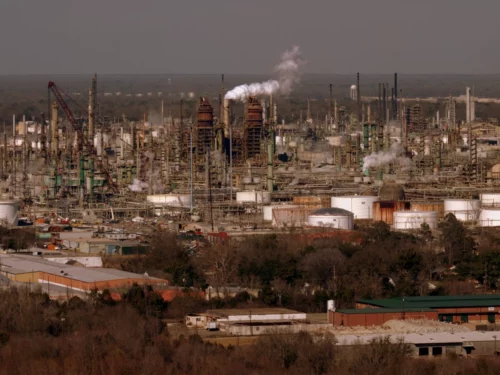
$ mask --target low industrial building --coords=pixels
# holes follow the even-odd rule
[[[438,320],[438,315],[437,311],[430,309],[398,309],[376,308],[367,308],[365,309],[343,309],[333,312],[329,318],[330,322],[335,326],[345,326],[349,327],[358,326],[375,326],[382,325],[388,321],[393,320],[417,320],[421,319]]]
[[[223,331],[229,335],[242,336],[249,336],[266,334],[287,333],[297,333],[301,331],[310,331],[321,330],[327,328],[329,324],[308,321],[305,313],[282,308],[258,308],[256,309],[225,309],[209,310],[205,313],[201,314],[190,314],[186,316],[185,321],[187,326],[191,328],[206,328],[211,327]]]
[[[61,287],[71,290],[87,292],[93,289],[101,290],[106,289],[129,289],[134,283],[142,285],[153,285],[159,287],[165,287],[169,284],[167,280],[150,277],[146,274],[142,275],[109,268],[88,268],[53,262],[35,256],[25,255],[2,255],[0,257],[0,274],[13,281],[28,283],[37,283]]]
[[[445,332],[421,334],[416,333],[406,334],[394,334],[386,335],[382,334],[362,335],[347,335],[337,336],[337,346],[347,348],[360,345],[367,345],[379,339],[387,339],[394,344],[401,343],[408,345],[412,355],[422,357],[442,357],[448,355],[457,355],[463,357],[469,355],[498,355],[500,347],[497,341],[500,340],[500,331],[481,332],[475,331],[463,332],[451,333]]]
[[[500,295],[467,295],[465,296],[433,296],[411,297],[371,300],[356,300],[356,309],[329,309],[328,314],[328,322],[336,326],[364,326],[381,325],[389,320],[398,319],[402,320],[409,319],[428,319],[454,323],[465,323],[469,322],[484,323],[494,323],[498,320],[500,312]]]
[[[147,247],[136,240],[118,240],[102,238],[75,238],[73,239],[57,240],[56,243],[62,245],[68,249],[75,249],[77,252],[85,254],[95,254],[118,255],[128,255],[141,254],[145,252]]]

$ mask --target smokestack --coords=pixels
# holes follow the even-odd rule
[[[395,98],[394,86],[391,90],[391,109],[392,117],[388,117],[388,119],[394,119],[396,115],[394,114],[396,113],[395,109],[395,105],[394,96]]]
[[[332,122],[332,119],[334,115],[333,100],[333,86],[331,83],[329,86],[329,92],[330,98],[329,96],[330,103],[328,104],[330,104],[329,108],[330,122]]]
[[[466,122],[467,124],[470,123],[471,119],[470,108],[470,87],[466,87]]]
[[[92,80],[92,86],[89,92],[89,121],[88,136],[90,144],[93,145],[93,141],[95,133],[95,116],[97,96],[97,75],[95,74]]]
[[[13,137],[15,137],[16,133],[16,117],[14,113],[13,115]]]
[[[362,119],[361,99],[360,88],[360,75],[361,74],[357,73],[357,111],[358,123],[361,123]]]
[[[59,137],[58,136],[58,107],[57,102],[54,101],[52,105],[52,112],[51,119],[52,117],[51,130],[51,143],[52,153],[54,157],[56,157],[58,153],[59,146],[58,141]]]
[[[385,123],[386,121],[387,99],[386,92],[386,86],[385,84],[381,84],[383,85],[383,90],[382,94],[383,98],[382,110],[382,114],[380,123]]]
[[[397,120],[398,112],[398,73],[394,73],[394,104],[393,108],[394,110],[393,116],[394,120]]]
[[[228,99],[224,99],[224,105],[223,109],[224,119],[224,134],[225,138],[228,138],[229,136],[229,125],[230,117],[229,113],[230,109],[230,100]]]
[[[93,90],[89,88],[89,97],[88,118],[88,138],[89,142],[92,146],[93,143],[94,127],[94,118],[93,97]]]
[[[382,121],[382,85],[380,82],[378,85],[378,120],[381,121]]]

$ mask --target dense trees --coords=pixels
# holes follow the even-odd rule
[[[377,222],[361,226],[356,239],[320,238],[312,240],[301,234],[292,232],[286,235],[268,235],[248,237],[243,240],[203,247],[195,253],[185,250],[171,234],[159,231],[152,237],[150,253],[129,260],[121,266],[128,270],[168,278],[172,285],[204,288],[209,285],[216,289],[237,286],[260,290],[259,298],[251,302],[274,306],[282,306],[310,312],[325,311],[327,299],[334,299],[338,308],[353,307],[355,299],[435,294],[464,293],[496,289],[500,275],[500,237],[493,230],[475,234],[452,215],[447,215],[437,231],[433,231],[426,225],[413,233],[392,232],[388,224]],[[470,281],[478,282],[476,289]]]
[[[70,301],[62,303],[51,301],[43,294],[22,289],[0,290],[0,301],[7,301],[0,305],[0,373],[16,375],[27,374],[39,375],[60,374],[90,375],[139,374],[292,374],[342,375],[346,374],[390,375],[395,374],[420,375],[464,373],[478,375],[499,373],[500,365],[498,359],[471,359],[445,358],[428,361],[413,359],[407,356],[409,348],[405,343],[392,344],[385,338],[376,339],[366,346],[349,348],[336,345],[338,339],[330,333],[313,335],[303,332],[293,335],[276,335],[262,336],[250,345],[225,347],[204,342],[201,337],[195,334],[184,336],[170,332],[159,318],[143,307],[144,301],[152,302],[147,290],[134,285],[122,302],[112,305],[106,303],[100,295],[96,294],[94,299],[83,300],[73,297]]]

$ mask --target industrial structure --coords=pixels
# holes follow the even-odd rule
[[[349,93],[351,108],[340,105],[330,89],[326,114],[313,117],[309,98],[306,118],[291,122],[280,117],[274,95],[248,95],[241,102],[225,97],[224,79],[219,97],[201,96],[196,102],[196,114],[187,116],[184,100],[178,101],[178,116],[165,116],[162,104],[160,120],[153,121],[145,114],[142,121],[129,121],[124,115],[120,121],[111,122],[101,116],[97,76],[92,77],[88,94],[88,106],[80,104],[54,82],[48,82],[49,101],[48,112],[31,121],[13,119],[12,134],[5,129],[0,144],[0,174],[5,183],[1,189],[0,218],[7,226],[15,226],[19,217],[27,217],[32,220],[52,216],[90,222],[117,221],[129,218],[161,218],[178,223],[197,222],[204,231],[215,232],[234,225],[259,229],[324,226],[350,230],[358,220],[382,220],[399,230],[415,230],[425,223],[433,230],[448,212],[471,225],[500,226],[500,168],[499,129],[476,117],[476,98],[468,86],[464,95],[442,98],[441,105],[445,110],[430,113],[421,103],[404,97],[396,73],[393,85],[379,83],[377,97],[361,96],[362,77],[358,73]],[[465,118],[459,120],[456,107],[465,103]]]

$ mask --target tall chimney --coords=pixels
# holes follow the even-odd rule
[[[52,105],[52,112],[51,119],[52,117],[51,130],[51,143],[52,153],[54,157],[56,157],[58,153],[59,146],[58,141],[59,137],[58,136],[58,107],[57,102],[54,101]]]
[[[389,117],[389,119],[394,119],[396,115],[395,106],[395,97],[394,86],[391,90],[391,108],[390,110],[392,114],[392,117]]]
[[[398,73],[394,73],[394,93],[393,116],[394,120],[397,120],[398,112]]]
[[[331,83],[329,86],[329,109],[330,121],[332,124],[333,120],[334,113],[333,102],[333,86]]]
[[[225,138],[228,138],[229,136],[229,132],[230,112],[229,114],[230,108],[230,103],[229,99],[224,99],[223,111],[224,117],[224,132]]]
[[[466,122],[467,124],[470,123],[471,119],[470,102],[470,87],[466,87]]]
[[[88,118],[88,136],[89,144],[93,145],[94,131],[94,117],[93,96],[93,90],[89,88],[89,97]]]
[[[378,118],[379,122],[381,122],[383,117],[382,114],[382,85],[380,82],[378,85]]]
[[[386,115],[387,105],[386,86],[385,84],[381,84],[383,85],[383,90],[382,95],[383,99],[382,112],[381,121],[380,121],[382,124],[386,122]]]
[[[357,73],[357,111],[358,123],[361,123],[362,119],[361,99],[360,86],[360,75],[361,74]]]
[[[92,80],[92,85],[91,89],[89,93],[89,121],[88,136],[90,144],[93,145],[93,141],[95,132],[95,117],[97,98],[97,75],[95,74]]]

